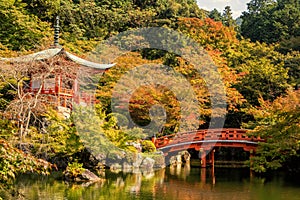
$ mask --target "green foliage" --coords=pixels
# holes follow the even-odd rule
[[[216,21],[223,21],[222,15],[217,9],[213,9],[212,12],[211,10],[208,16],[210,18]]]
[[[294,51],[300,51],[300,36],[292,36],[292,37],[288,39],[284,39],[280,42],[279,51],[283,53],[286,53]]]
[[[12,183],[16,176],[20,174],[29,172],[34,173],[42,174],[45,175],[49,174],[49,170],[53,167],[52,164],[40,159],[38,159],[15,148],[10,144],[6,141],[2,139],[0,139],[0,189],[2,189]]]
[[[6,108],[9,104],[15,97],[16,91],[12,89],[10,85],[7,83],[3,81],[0,81],[0,110],[2,111],[6,109]],[[9,80],[10,84],[14,85],[15,84],[15,80],[11,79]]]
[[[242,35],[252,40],[269,43],[280,42],[280,46],[271,46],[258,42],[254,43],[243,39],[237,41],[235,27],[230,7],[226,7],[222,15],[216,9],[208,14],[212,19],[204,19],[206,13],[197,7],[195,0],[109,0],[1,0],[0,5],[0,55],[15,55],[9,50],[30,50],[49,44],[52,33],[51,29],[55,15],[59,14],[61,19],[61,44],[66,48],[78,54],[89,51],[100,41],[120,32],[135,28],[154,26],[171,27],[192,38],[204,47],[218,67],[226,88],[229,115],[234,119],[255,117],[256,124],[250,124],[258,130],[262,130],[270,138],[267,143],[261,146],[261,150],[254,164],[257,172],[280,167],[285,161],[298,154],[297,140],[293,140],[290,132],[298,130],[298,108],[284,111],[264,107],[271,115],[259,117],[251,108],[261,105],[260,97],[274,105],[279,102],[278,97],[284,94],[289,87],[299,88],[299,57],[300,17],[299,0],[252,0],[248,5],[248,11],[242,15]],[[66,157],[72,160],[85,148],[94,152],[106,152],[135,151],[128,143],[139,141],[146,136],[140,128],[128,129],[128,120],[123,116],[117,116],[110,111],[111,93],[116,83],[123,74],[134,67],[148,63],[162,63],[170,66],[176,71],[184,75],[192,86],[200,103],[201,124],[208,123],[211,112],[210,108],[209,93],[202,78],[197,75],[191,65],[181,58],[171,53],[153,49],[145,49],[141,52],[134,52],[120,57],[115,61],[118,67],[108,70],[101,79],[97,95],[103,106],[96,105],[96,111],[92,108],[74,108],[72,119],[65,119],[59,116],[56,111],[50,110],[44,115],[36,118],[45,124],[41,128],[32,123],[24,142],[36,156],[51,160],[58,157]],[[158,88],[139,88],[131,100],[129,110],[134,121],[141,125],[147,125],[150,121],[149,108],[158,103],[163,105],[168,115],[164,133],[174,132],[178,126],[180,108],[173,93],[162,87]],[[15,97],[16,92],[7,83],[0,80],[0,111],[5,110]],[[0,125],[0,137],[9,138],[16,132],[15,124],[6,116],[1,116]],[[154,145],[149,141],[143,141],[143,151],[154,151]],[[83,167],[75,163],[68,167],[75,171]],[[17,81],[12,78],[8,82],[14,86]],[[286,134],[289,139],[287,143],[282,142]],[[235,127],[239,126],[242,120],[237,120]],[[146,42],[141,38],[136,37],[137,41]]]
[[[287,54],[284,58],[284,66],[288,71],[289,78],[288,80],[289,84],[293,86],[295,89],[299,89],[300,87],[300,53],[299,51],[297,52],[291,52]]]
[[[64,170],[64,174],[68,176],[68,178],[72,179],[72,180],[74,179],[83,173],[85,169],[84,170],[83,165],[82,163],[74,162],[72,163],[68,163],[68,165],[65,171]]]
[[[0,32],[0,43],[9,49],[20,50],[37,49],[35,48],[45,45],[49,46],[49,38],[52,34],[50,27],[53,27],[54,19],[56,15],[60,15],[60,23],[62,32],[61,39],[65,41],[71,47],[80,41],[98,41],[131,28],[154,26],[166,24],[171,25],[179,17],[196,17],[203,18],[204,13],[196,4],[196,0],[179,0],[173,1],[169,0],[149,1],[124,0],[112,1],[89,0],[85,1],[81,0],[52,0],[4,0],[0,2],[0,21],[1,25]]]
[[[156,148],[152,141],[144,140],[143,140],[141,144],[142,146],[142,151],[147,153],[150,152],[155,152],[156,150]]]
[[[68,157],[72,156],[78,152],[82,151],[84,147],[70,119],[66,119],[58,114],[55,110],[49,109],[44,115],[44,119],[47,126],[43,130],[39,131],[32,126],[31,131],[27,139],[28,143],[32,144],[34,148],[33,151],[36,156],[44,158],[48,160],[52,159],[58,156]]]
[[[242,19],[243,19],[241,30],[243,36],[249,38],[253,41],[258,41],[262,42],[271,43],[278,42],[284,40],[288,40],[294,37],[300,36],[300,2],[297,0],[280,0],[276,1],[272,0],[252,0],[248,5],[248,11],[243,13]]]
[[[292,160],[299,163],[300,157],[300,91],[289,91],[287,96],[278,98],[272,103],[260,99],[261,107],[252,109],[251,111],[255,117],[255,121],[248,124],[251,127],[255,127],[253,134],[258,135],[267,140],[266,143],[260,143],[257,151],[257,155],[252,159],[253,163],[253,169],[258,172],[264,172],[284,167],[292,167],[287,163]]]
[[[288,81],[288,70],[284,68],[284,63],[282,60],[282,55],[274,50],[274,47],[259,43],[252,43],[246,40],[241,40],[234,49],[236,50],[229,49],[226,54],[227,60],[230,67],[235,68],[240,75],[239,82],[235,86],[238,90],[247,100],[251,105],[258,105],[258,99],[262,97],[267,100],[271,100],[272,101],[279,96],[284,93],[289,86]]]
[[[184,16],[185,17],[197,17],[201,18],[202,13],[201,11],[196,4],[196,1],[194,0],[168,0],[158,0],[160,1],[156,1],[156,6],[153,8],[156,8],[158,11],[158,17],[164,19],[169,18],[180,17]]]
[[[0,138],[7,139],[11,137],[17,129],[16,128],[12,122],[13,121],[11,121],[7,119],[2,116],[0,119]]]
[[[10,49],[17,50],[28,50],[41,45],[42,42],[45,37],[49,36],[50,31],[49,24],[45,22],[43,22],[37,17],[33,15],[28,15],[25,8],[23,8],[27,5],[18,0],[11,4],[10,1],[4,1],[4,3],[0,4],[0,21],[1,25],[0,30],[0,43],[6,46]],[[1,8],[1,6],[5,6],[5,8]]]
[[[25,8],[28,12],[36,16],[40,19],[44,21],[46,20],[50,22],[52,20],[56,17],[54,16],[59,13],[59,9],[61,0],[21,0],[26,4]]]
[[[113,151],[119,152],[125,150],[132,151],[136,151],[128,144],[131,142],[137,141],[146,136],[141,128],[136,128],[120,127],[117,124],[117,118],[113,114],[107,115],[105,113],[100,105],[96,105],[95,111],[92,107],[84,107],[78,106],[74,108],[73,116],[75,125],[78,132],[79,136],[86,148],[94,153],[94,154],[105,153]]]
[[[119,126],[118,123],[118,119],[123,119],[118,116],[118,118],[112,113],[107,116],[107,117],[103,119],[104,121],[103,126],[104,132],[108,140],[114,145],[119,148],[131,151],[136,149],[132,149],[128,144],[128,143],[136,141],[146,137],[146,135],[141,128],[139,128],[135,127],[130,129],[129,130],[127,126]]]

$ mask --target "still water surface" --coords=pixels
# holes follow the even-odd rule
[[[249,169],[215,169],[214,177],[211,170],[195,168],[184,167],[180,168],[169,168],[148,173],[125,173],[121,172],[117,173],[105,172],[106,180],[100,183],[89,185],[70,185],[62,181],[58,181],[50,177],[29,177],[25,176],[20,179],[16,186],[21,193],[23,193],[25,199],[32,200],[125,200],[129,199],[162,200],[296,200],[300,200],[300,183],[296,177],[292,178],[282,174],[278,174],[267,178],[261,178],[250,176]]]

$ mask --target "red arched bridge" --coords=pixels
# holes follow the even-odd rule
[[[255,136],[249,136],[246,129],[237,129],[229,128],[227,129],[211,129],[199,130],[181,133],[174,134],[157,138],[153,138],[153,142],[158,150],[162,151],[166,154],[173,152],[190,149],[194,149],[202,154],[201,160],[202,166],[206,167],[206,158],[208,155],[209,162],[214,163],[214,147],[223,147],[242,148],[246,151],[250,151],[250,156],[254,153],[256,149],[259,142],[264,142],[265,140]]]

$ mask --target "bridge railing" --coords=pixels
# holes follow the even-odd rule
[[[227,128],[229,129],[216,129],[200,130],[192,131],[181,133],[174,134],[157,138],[156,139],[154,143],[157,148],[159,148],[172,144],[188,142],[200,141],[219,140],[240,140],[247,141],[260,142],[265,141],[259,137],[247,135],[247,130],[243,129],[233,129]]]

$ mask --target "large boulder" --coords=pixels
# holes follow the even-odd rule
[[[143,158],[141,153],[136,153],[138,154],[135,154],[133,163],[132,164],[133,167],[135,168],[139,168],[143,161]]]
[[[106,162],[109,166],[112,163],[122,163],[123,159],[125,158],[126,154],[124,151],[112,151],[111,153],[110,151],[106,158]]]
[[[181,159],[181,155],[174,155],[176,156],[171,156],[170,161],[170,165],[181,165],[182,161]]]
[[[188,151],[183,151],[179,152],[175,155],[170,158],[170,165],[181,165],[183,163],[189,164],[190,162],[191,155],[190,154]]]
[[[75,173],[77,174],[70,172],[72,171],[66,171],[65,174],[65,178],[67,181],[74,182],[94,182],[102,180],[96,175],[94,173],[87,169],[82,169],[80,173]]]
[[[189,152],[187,151],[182,151],[177,154],[180,155],[181,155],[181,159],[183,163],[189,163],[190,161],[191,156]]]
[[[157,169],[165,168],[166,164],[165,163],[165,156],[160,152],[155,152],[152,156],[151,154],[151,158],[155,160],[154,168],[159,168]]]
[[[146,169],[148,170],[153,169],[155,162],[155,160],[151,158],[147,157],[144,159],[143,160],[140,166],[141,169]]]
[[[89,170],[87,169],[86,169],[82,172],[81,177],[82,180],[91,181],[93,182],[101,180],[99,177]]]
[[[100,162],[105,165],[105,163],[107,155],[104,153],[100,153],[98,154],[97,154],[94,156],[97,161]]]

